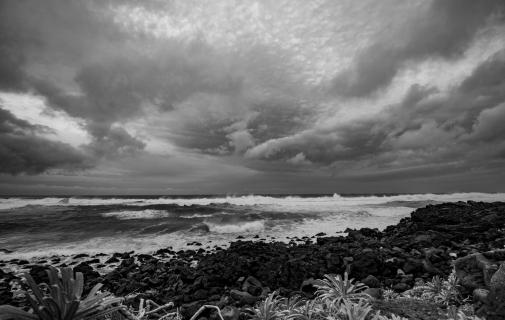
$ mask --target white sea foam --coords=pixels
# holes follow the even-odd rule
[[[108,217],[114,217],[121,220],[142,219],[155,219],[167,217],[171,216],[171,213],[163,210],[158,210],[146,209],[148,210],[129,211],[131,210],[115,211],[102,213],[103,216]]]
[[[151,199],[132,198],[130,199],[116,198],[103,199],[99,198],[70,198],[68,202],[63,198],[54,197],[40,198],[0,198],[0,209],[6,210],[30,205],[41,206],[73,206],[122,204],[135,205],[164,204],[174,204],[179,206],[218,204],[228,203],[236,207],[228,212],[191,212],[187,215],[173,215],[182,218],[204,218],[210,232],[202,233],[189,233],[186,229],[173,232],[139,233],[133,232],[115,233],[108,237],[95,237],[72,242],[55,242],[52,235],[37,235],[39,240],[26,246],[19,245],[24,239],[17,240],[14,235],[9,238],[0,238],[0,247],[15,250],[10,254],[0,253],[0,259],[45,256],[53,254],[64,254],[129,251],[148,252],[169,246],[179,249],[187,247],[187,242],[196,241],[207,245],[211,241],[211,245],[224,245],[235,239],[238,234],[248,237],[259,233],[260,237],[274,236],[281,241],[288,241],[286,237],[299,237],[324,232],[331,236],[348,228],[360,228],[365,227],[382,229],[389,225],[396,224],[401,218],[406,217],[417,207],[432,202],[448,202],[472,200],[489,202],[496,201],[505,201],[505,193],[486,194],[482,193],[458,193],[454,194],[421,194],[386,196],[369,196],[347,197],[338,195],[319,197],[300,197],[290,196],[284,197],[248,196],[212,198],[174,199],[165,198]],[[171,217],[172,213],[164,210],[134,210],[128,209],[105,213],[102,215],[122,219],[153,219]],[[247,213],[259,214],[261,220],[248,221]],[[298,213],[294,219],[289,219],[289,213]],[[284,218],[275,219],[276,212]]]
[[[205,222],[209,227],[210,232],[213,232],[223,234],[227,234],[234,233],[232,234],[245,233],[249,233],[260,232],[265,229],[265,223],[262,219],[258,221],[251,221],[232,223],[221,223]]]
[[[445,202],[466,201],[470,200],[487,202],[500,201],[505,201],[505,193],[454,193],[450,194],[411,194],[387,196],[360,196],[352,197],[336,195],[330,196],[300,197],[295,196],[277,197],[253,195],[239,196],[187,198],[74,198],[60,198],[56,197],[38,198],[0,198],[0,210],[21,207],[28,205],[57,206],[78,206],[123,204],[140,206],[154,204],[173,204],[181,206],[219,204],[228,203],[234,205],[262,207],[280,211],[303,210],[307,209],[332,210],[340,206],[374,205],[385,204],[389,202],[397,202],[408,201],[413,202],[428,201]]]

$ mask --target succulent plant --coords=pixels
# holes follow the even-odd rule
[[[269,294],[265,300],[260,302],[256,307],[248,309],[252,312],[252,320],[277,320],[282,318],[283,313],[281,309],[282,305],[282,300],[277,296],[277,292],[272,292],[274,293]]]
[[[317,289],[316,292],[319,298],[331,304],[339,306],[346,301],[358,302],[362,299],[370,299],[369,295],[363,292],[368,287],[363,284],[358,282],[353,284],[353,279],[349,279],[346,271],[343,278],[339,275],[325,275],[323,279],[318,281],[315,285]]]
[[[103,284],[98,284],[92,288],[86,297],[82,297],[84,280],[82,273],[78,272],[74,275],[72,268],[64,268],[60,269],[61,277],[59,276],[57,268],[49,267],[48,273],[49,279],[48,285],[44,283],[39,286],[29,274],[25,274],[24,276],[30,289],[26,296],[28,302],[31,307],[31,313],[18,308],[7,305],[0,306],[0,320],[77,320],[86,319],[94,315],[101,313],[114,304],[121,302],[122,298],[111,297],[109,293],[105,293],[99,292]]]
[[[340,306],[340,312],[344,317],[344,319],[349,320],[365,320],[367,316],[372,310],[371,306],[364,301],[365,300],[361,300],[357,303],[354,303],[346,299]]]

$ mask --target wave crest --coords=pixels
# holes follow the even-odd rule
[[[229,233],[257,233],[263,231],[265,228],[265,223],[263,219],[258,221],[251,221],[235,223],[222,223],[204,222],[209,227],[209,231],[212,232],[224,234]]]
[[[170,217],[172,214],[169,212],[163,210],[159,210],[145,209],[147,210],[130,211],[132,210],[115,211],[102,213],[101,215],[105,217],[113,217],[122,220],[145,219],[156,219]]]

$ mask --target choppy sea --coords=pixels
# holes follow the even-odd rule
[[[457,193],[450,194],[366,195],[346,195],[274,196],[258,195],[236,196],[171,196],[149,197],[8,197],[0,198],[0,259],[29,258],[55,255],[70,255],[78,253],[106,253],[132,251],[149,252],[170,246],[175,249],[194,248],[188,243],[199,242],[204,248],[216,245],[224,246],[239,236],[252,239],[263,238],[272,241],[288,241],[293,237],[311,236],[321,232],[331,235],[341,234],[345,229],[366,227],[382,229],[397,222],[417,208],[430,204],[460,201],[505,201],[505,193]]]

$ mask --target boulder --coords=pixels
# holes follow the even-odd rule
[[[368,275],[367,277],[361,280],[361,282],[370,288],[377,288],[381,287],[381,283],[380,282],[376,277],[372,275]]]
[[[224,320],[238,320],[240,315],[240,311],[235,307],[231,306],[226,306],[221,310],[221,314],[222,314]]]
[[[229,295],[241,305],[254,305],[258,299],[258,297],[256,297],[247,292],[243,291],[235,290],[231,290]]]
[[[47,273],[48,267],[43,265],[32,265],[30,268],[29,273],[32,277],[36,283],[47,283],[49,282],[49,278]]]
[[[475,289],[472,294],[474,301],[483,302],[481,303],[486,303],[488,294],[489,294],[489,290],[485,289]]]
[[[310,278],[311,279],[304,280],[301,285],[300,287],[300,291],[305,294],[305,295],[310,297],[313,296],[317,289],[318,288],[314,285],[317,284],[317,280]]]
[[[382,289],[378,288],[367,288],[364,292],[374,299],[375,299],[379,300],[383,298],[383,293]]]
[[[480,288],[485,288],[489,287],[492,275],[498,270],[499,261],[494,260],[494,257],[501,257],[501,255],[505,250],[497,250],[493,252],[479,253],[471,254],[461,258],[455,259],[454,264],[456,274],[461,281],[461,285],[471,292],[475,289]]]
[[[500,267],[499,268],[492,276],[489,282],[489,285],[491,289],[495,288],[499,288],[501,287],[505,288],[505,263],[501,263]]]
[[[260,281],[255,278],[251,276],[248,276],[243,283],[242,288],[242,290],[249,293],[254,296],[260,296],[262,292],[262,285]]]

